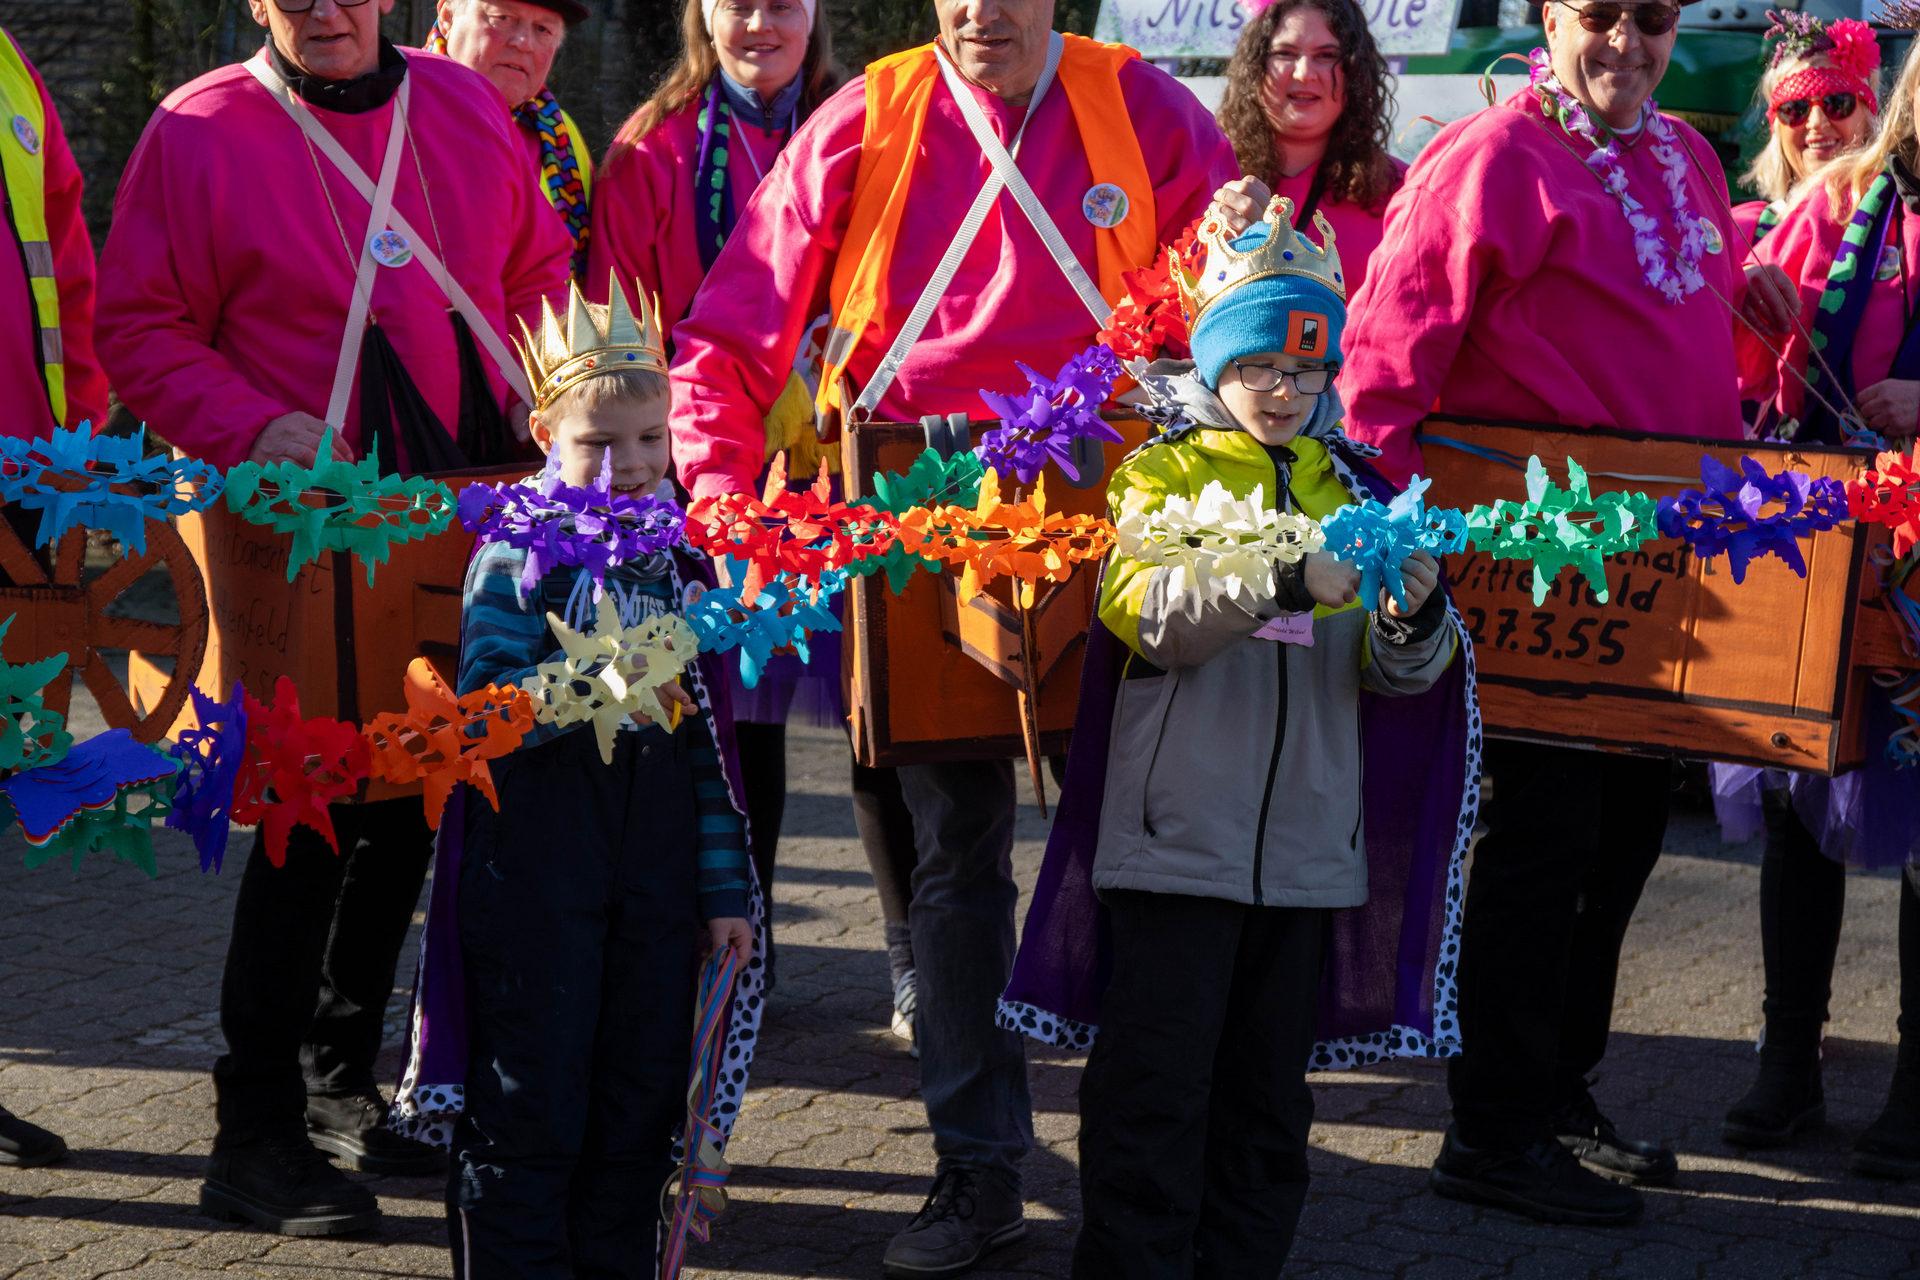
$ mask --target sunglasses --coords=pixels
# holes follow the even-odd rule
[[[1283,382],[1290,382],[1296,393],[1303,395],[1318,395],[1325,392],[1333,375],[1333,370],[1324,367],[1303,370],[1296,373],[1282,370],[1263,364],[1245,364],[1236,359],[1229,361],[1240,374],[1242,384],[1247,390],[1258,393],[1275,391]]]
[[[1825,95],[1817,99],[1797,98],[1781,102],[1774,107],[1774,115],[1781,122],[1791,127],[1799,127],[1807,122],[1814,105],[1818,104],[1828,120],[1837,122],[1847,120],[1857,109],[1857,95],[1852,92],[1842,91]]]
[[[1595,3],[1580,7],[1567,0],[1555,0],[1576,12],[1577,21],[1584,30],[1593,34],[1607,34],[1615,30],[1625,15],[1630,15],[1641,34],[1647,36],[1660,36],[1672,31],[1679,20],[1680,10],[1676,6],[1660,3],[1635,4]]]

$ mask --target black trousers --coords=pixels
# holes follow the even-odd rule
[[[1114,972],[1104,1002],[1100,1030],[1082,1079],[1080,1157],[1084,1220],[1073,1259],[1074,1280],[1256,1280],[1279,1275],[1292,1243],[1308,1185],[1307,1144],[1314,1103],[1304,1077],[1315,1036],[1315,1016],[1330,913],[1324,910],[1251,907],[1216,899],[1112,890],[1105,895],[1113,928]]]
[[[360,805],[335,805],[330,810],[340,850],[338,855],[305,826],[293,828],[283,868],[269,863],[262,836],[256,833],[238,891],[222,986],[220,1019],[229,1050],[215,1063],[217,1145],[247,1142],[274,1131],[304,1132],[307,1094],[345,1094],[374,1086],[374,1067],[399,955],[417,905],[432,851],[432,837],[417,797]]]
[[[1764,1006],[1767,1042],[1779,1048],[1813,1053],[1829,1014],[1832,978],[1843,919],[1847,879],[1846,867],[1825,856],[1784,793],[1768,793],[1765,810],[1767,837],[1761,873],[1761,932],[1765,978]],[[1920,898],[1913,871],[1902,875],[1899,912],[1900,1035],[1920,1043]]]
[[[1463,1053],[1449,1062],[1448,1080],[1459,1137],[1470,1146],[1520,1147],[1549,1134],[1552,1112],[1578,1094],[1606,1051],[1621,946],[1631,917],[1661,850],[1669,809],[1669,762],[1490,739],[1484,761],[1494,784],[1486,834],[1475,849],[1465,907],[1458,983]]]
[[[495,764],[501,811],[470,795],[458,907],[470,1036],[465,1110],[455,1128],[447,1202],[454,1271],[459,1280],[646,1280],[654,1275],[654,1244],[674,1136],[685,1115],[700,922],[697,910],[694,783],[682,735],[621,732],[611,768],[602,763],[592,734],[579,729]]]

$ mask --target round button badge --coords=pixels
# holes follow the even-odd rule
[[[1701,228],[1706,249],[1709,254],[1718,255],[1724,251],[1725,245],[1723,235],[1710,217],[1702,216],[1697,220]]]
[[[376,262],[383,267],[398,268],[412,260],[413,252],[409,240],[398,231],[387,229],[372,235],[369,244],[371,255]]]
[[[40,148],[40,139],[32,123],[26,116],[17,114],[12,118],[11,125],[12,131],[17,141],[30,155],[37,154]]]
[[[1097,183],[1084,194],[1082,204],[1083,215],[1090,224],[1102,228],[1113,228],[1123,222],[1129,213],[1130,203],[1124,190],[1114,183]]]

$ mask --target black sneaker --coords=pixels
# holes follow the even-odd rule
[[[1789,1051],[1766,1044],[1761,1049],[1759,1074],[1753,1086],[1723,1117],[1722,1140],[1735,1147],[1758,1150],[1787,1146],[1800,1136],[1818,1130],[1827,1120],[1818,1047]]]
[[[374,1175],[431,1176],[446,1172],[446,1154],[439,1148],[407,1138],[386,1128],[387,1107],[375,1089],[341,1096],[308,1096],[306,1115],[311,1145],[338,1158],[345,1167]]]
[[[1642,1197],[1633,1188],[1613,1182],[1587,1169],[1557,1140],[1542,1137],[1523,1150],[1466,1147],[1450,1126],[1429,1177],[1430,1188],[1448,1198],[1509,1210],[1541,1222],[1595,1225],[1621,1225],[1636,1221],[1643,1211]]]
[[[26,1168],[45,1166],[65,1159],[69,1150],[60,1137],[0,1108],[0,1165]]]
[[[992,1250],[1021,1239],[1026,1231],[1020,1195],[974,1169],[955,1165],[940,1172],[923,1207],[908,1228],[893,1238],[884,1255],[884,1273],[888,1280],[939,1280],[968,1272]]]
[[[224,1147],[216,1145],[200,1195],[200,1212],[220,1220],[249,1222],[276,1233],[291,1236],[330,1236],[372,1230],[382,1218],[376,1199],[368,1189],[349,1180],[326,1160],[302,1135],[291,1133]]]
[[[1588,1087],[1583,1089],[1553,1119],[1553,1130],[1560,1143],[1583,1164],[1603,1176],[1646,1185],[1667,1185],[1678,1172],[1677,1158],[1670,1149],[1651,1142],[1622,1138],[1611,1120],[1601,1112]]]

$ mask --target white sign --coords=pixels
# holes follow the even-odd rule
[[[1250,13],[1236,0],[1103,0],[1094,31],[1098,38],[1130,45],[1149,58],[1229,58]],[[1381,53],[1392,58],[1445,52],[1462,0],[1359,0]]]

